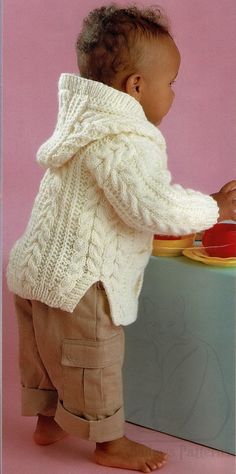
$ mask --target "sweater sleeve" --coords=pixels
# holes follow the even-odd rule
[[[217,222],[219,211],[216,201],[211,197],[200,192],[185,188],[178,184],[171,184],[171,175],[167,167],[167,158],[164,142],[157,143],[153,140],[138,136],[122,134],[111,139],[104,140],[103,144],[96,142],[88,151],[86,163],[88,168],[96,180],[108,200],[124,223],[133,228],[140,231],[149,231],[155,234],[182,235],[202,231],[212,226]]]

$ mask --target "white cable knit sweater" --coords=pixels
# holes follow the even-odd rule
[[[71,312],[89,287],[98,280],[103,281],[108,297],[114,323],[125,325],[132,323],[137,318],[137,305],[143,279],[143,273],[151,254],[153,233],[179,235],[203,230],[215,224],[218,217],[218,206],[212,198],[199,192],[171,184],[171,176],[168,170],[165,141],[160,131],[148,121],[140,104],[131,96],[100,83],[82,78],[74,74],[64,73],[60,75],[58,87],[59,105],[57,123],[53,134],[37,151],[37,162],[47,169],[40,186],[25,233],[15,244],[11,252],[7,272],[9,289],[24,298],[40,300],[48,305]]]

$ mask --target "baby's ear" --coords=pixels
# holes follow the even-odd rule
[[[140,101],[141,97],[141,89],[142,79],[140,75],[138,74],[131,74],[126,81],[125,86],[125,92],[132,96],[133,97],[137,100]]]

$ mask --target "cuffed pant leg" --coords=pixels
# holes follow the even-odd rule
[[[114,440],[120,438],[124,435],[124,411],[122,406],[117,412],[110,416],[96,421],[89,421],[74,414],[70,412],[65,409],[60,401],[58,401],[57,409],[55,417],[55,421],[66,431],[70,433],[83,439],[86,439],[97,442],[102,442]]]
[[[24,416],[33,416],[41,414],[47,416],[54,416],[56,411],[57,405],[58,400],[57,391],[53,390],[47,390],[22,387],[21,392],[21,399],[22,403],[21,408],[21,414]]]
[[[109,305],[105,291],[95,283],[90,289],[77,307],[73,315],[76,321],[80,323],[80,331],[74,331],[74,337],[64,339],[62,343],[61,359],[62,371],[62,397],[58,402],[55,419],[60,426],[66,431],[82,438],[92,440],[96,442],[102,442],[114,440],[124,436],[124,421],[122,371],[124,355],[124,333],[123,328],[114,325],[111,319]]]

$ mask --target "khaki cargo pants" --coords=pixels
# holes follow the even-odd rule
[[[99,282],[91,286],[72,313],[50,307],[38,301],[24,299],[14,294],[14,300],[19,330],[19,360],[22,390],[22,415],[31,416],[39,414],[55,417],[56,422],[67,432],[85,439],[101,442],[121,438],[124,434],[123,391],[122,384],[122,367],[124,355],[124,334],[122,326],[115,326],[111,319],[108,300],[103,285]]]

